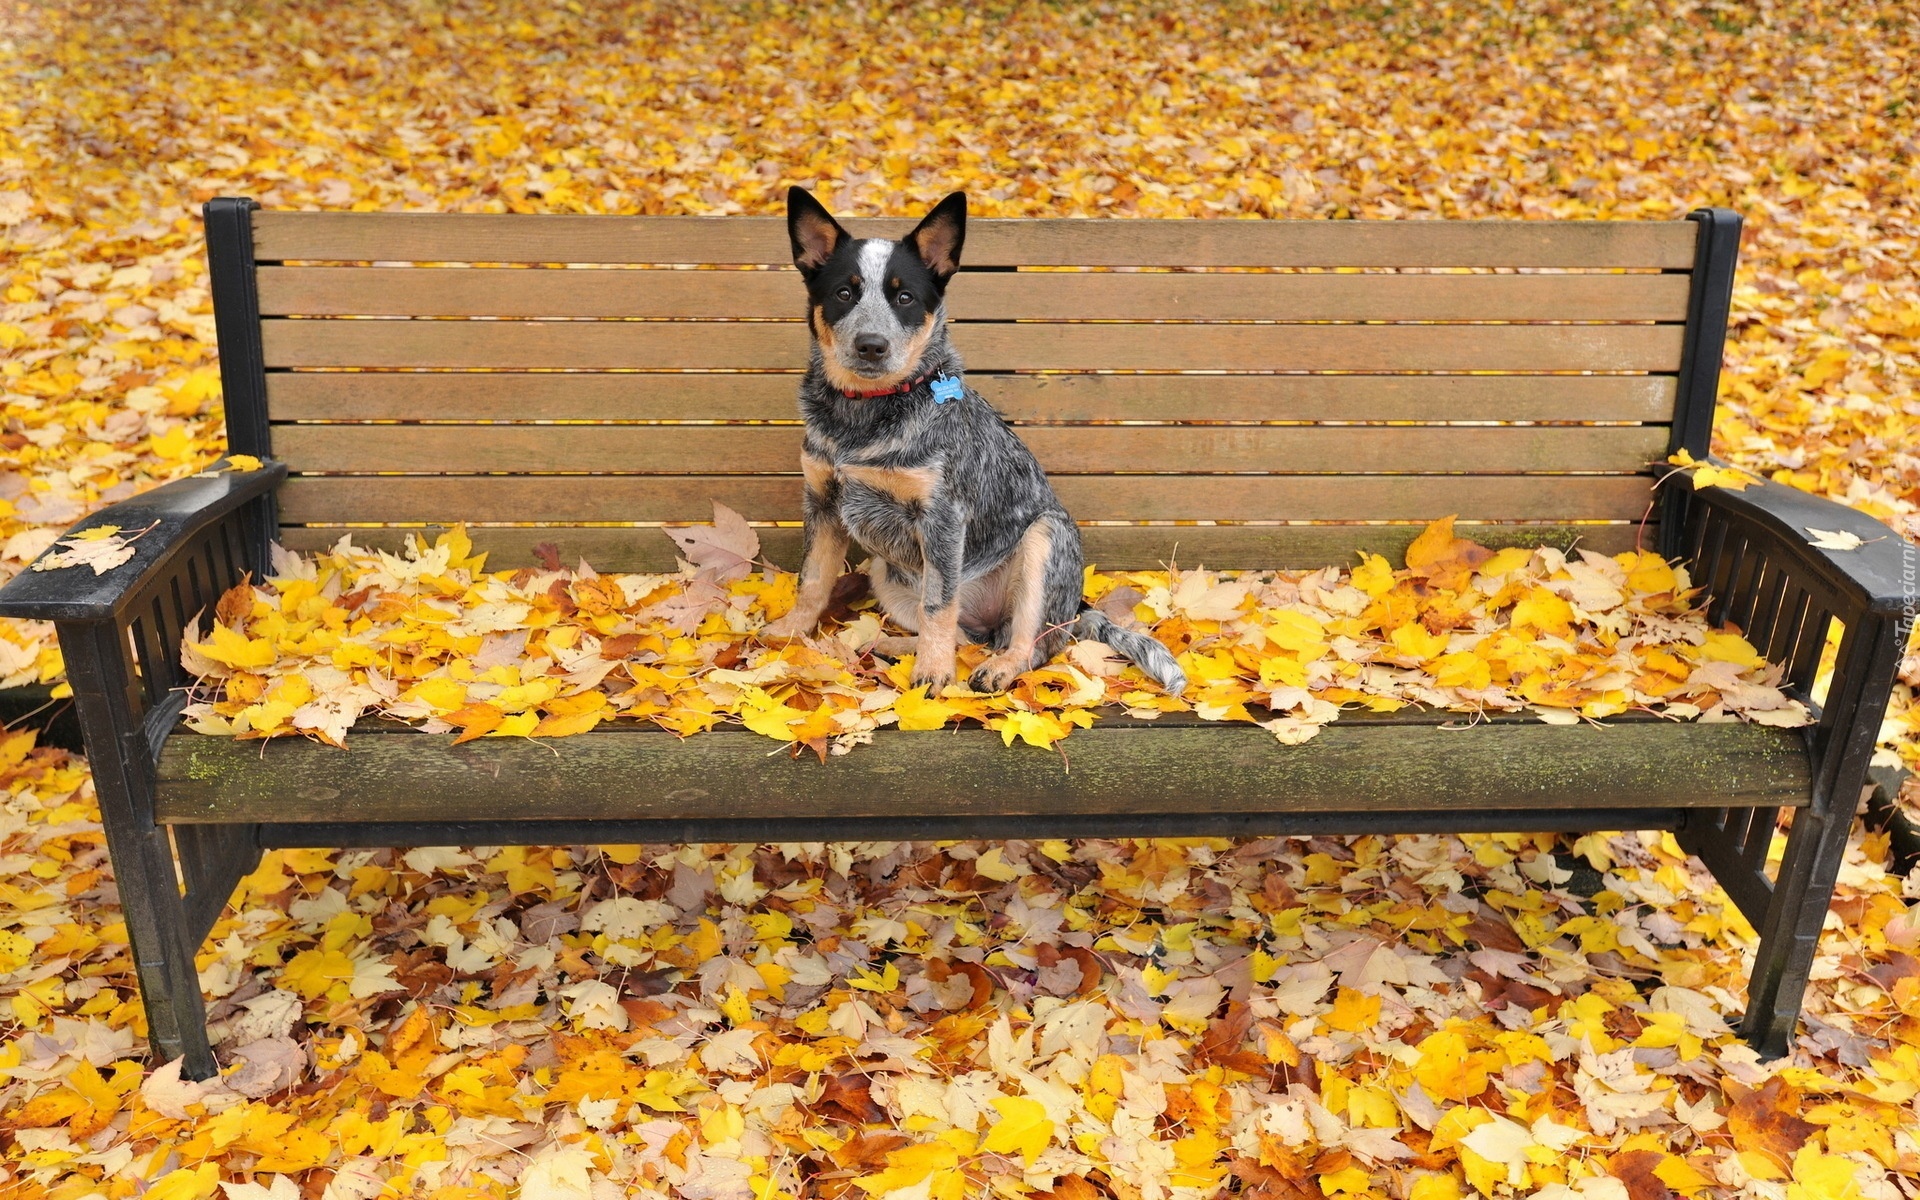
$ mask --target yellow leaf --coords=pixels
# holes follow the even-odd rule
[[[207,642],[197,644],[193,648],[204,656],[222,664],[239,669],[255,670],[269,666],[277,659],[277,649],[271,640],[263,638],[250,639],[216,622]]]
[[[309,1000],[317,999],[336,984],[350,981],[354,975],[354,966],[348,955],[337,949],[331,950],[314,948],[300,952],[282,967],[280,973],[281,982]]]
[[[1352,570],[1349,580],[1353,585],[1373,597],[1377,597],[1392,589],[1396,583],[1394,571],[1388,560],[1381,556],[1362,552],[1362,565]]]
[[[437,676],[419,682],[402,694],[402,700],[413,700],[425,704],[439,714],[454,712],[466,704],[467,689],[464,683],[447,676]]]
[[[1435,657],[1445,652],[1448,642],[1447,637],[1430,633],[1422,626],[1416,623],[1408,623],[1393,630],[1388,639],[1400,652],[1403,657],[1424,661]]]
[[[143,1200],[207,1200],[214,1195],[219,1185],[219,1168],[217,1163],[209,1161],[192,1168],[181,1167],[166,1174],[143,1193]]]
[[[1027,744],[1042,749],[1050,749],[1055,743],[1068,735],[1071,726],[1067,720],[1050,713],[1039,713],[1016,710],[990,720],[987,726],[1001,733],[1004,745],[1011,746],[1016,737]]]
[[[607,714],[603,711],[591,710],[567,715],[550,715],[541,720],[533,731],[533,737],[565,737],[589,731],[599,724]]]
[[[236,472],[247,472],[261,469],[262,461],[253,455],[243,454],[229,454],[226,459],[227,469]]]
[[[1860,1166],[1844,1156],[1826,1154],[1810,1141],[1800,1148],[1793,1159],[1791,1180],[1787,1189],[1787,1200],[1849,1200],[1865,1195],[1860,1186]],[[1873,1177],[1880,1178],[1877,1169]]]
[[[1337,991],[1334,1009],[1321,1017],[1322,1021],[1331,1028],[1347,1032],[1355,1032],[1375,1025],[1379,1020],[1382,1004],[1381,997],[1342,987]]]
[[[1565,638],[1572,636],[1573,609],[1566,600],[1543,587],[1531,587],[1513,608],[1510,621],[1515,629],[1531,629]]]
[[[1320,657],[1326,652],[1326,629],[1319,621],[1306,614],[1289,610],[1279,610],[1270,615],[1265,632],[1268,640],[1281,649],[1300,656],[1307,661]]]
[[[927,685],[920,685],[900,694],[894,702],[893,707],[898,719],[898,727],[903,730],[923,731],[941,728],[959,712],[956,707],[926,698]]]
[[[1713,631],[1705,634],[1705,642],[1700,651],[1701,657],[1709,661],[1721,661],[1735,664],[1746,670],[1763,666],[1765,661],[1753,645],[1737,634],[1721,631]]]
[[[902,1147],[886,1155],[887,1166],[883,1171],[855,1178],[854,1183],[872,1195],[879,1195],[916,1185],[939,1172],[949,1171],[958,1166],[959,1152],[955,1147],[943,1141],[932,1141]]]
[[[1470,651],[1462,651],[1437,657],[1426,665],[1439,686],[1461,688],[1469,690],[1483,690],[1491,685],[1491,672],[1488,663]]]
[[[70,540],[77,541],[89,541],[105,539],[119,533],[121,527],[109,524],[90,527],[85,530],[69,535]]]
[[[1042,1104],[1030,1098],[1005,1096],[994,1099],[993,1106],[1000,1114],[1000,1120],[993,1124],[983,1145],[985,1152],[1005,1154],[1019,1153],[1029,1168],[1052,1139],[1055,1127]]]
[[[192,452],[192,444],[185,424],[180,424],[165,434],[149,438],[149,448],[152,453],[163,459],[180,459]]]
[[[1452,553],[1455,537],[1453,526],[1456,516],[1450,516],[1431,522],[1409,546],[1406,552],[1406,566],[1413,569],[1423,568],[1446,558]]]
[[[523,712],[505,716],[498,725],[485,735],[489,737],[531,736],[540,723],[539,714],[532,712]]]
[[[1435,1099],[1464,1101],[1483,1092],[1489,1084],[1488,1055],[1474,1055],[1466,1039],[1455,1030],[1442,1030],[1429,1035],[1417,1047],[1420,1057],[1414,1068],[1414,1076],[1426,1093]]]
[[[846,981],[848,987],[883,994],[892,992],[900,987],[900,972],[895,964],[888,962],[881,971],[876,972],[864,967]]]
[[[748,995],[736,986],[730,985],[726,999],[720,1005],[720,1010],[736,1028],[752,1019],[751,1004]]]
[[[1500,550],[1478,568],[1479,573],[1491,577],[1502,575],[1526,567],[1534,557],[1534,550],[1526,548],[1509,547]]]

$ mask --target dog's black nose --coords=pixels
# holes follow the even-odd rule
[[[888,341],[883,337],[871,334],[863,334],[856,337],[854,344],[855,349],[860,358],[869,362],[875,362],[885,357],[888,350]]]

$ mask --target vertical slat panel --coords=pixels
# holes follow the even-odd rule
[[[1757,875],[1764,878],[1766,862],[1775,832],[1779,808],[1760,808],[1748,810],[1754,815],[1743,838],[1740,853],[1743,864]]]
[[[1752,640],[1751,621],[1760,597],[1760,584],[1767,566],[1766,556],[1758,547],[1750,547],[1744,555],[1738,570],[1730,576],[1729,600],[1724,619],[1728,623],[1738,628]]]
[[[1770,562],[1765,573],[1754,590],[1756,599],[1748,630],[1748,639],[1765,656],[1771,643],[1776,625],[1782,615],[1781,607],[1787,587],[1788,575],[1782,567]]]
[[[1787,676],[1803,693],[1811,691],[1820,659],[1827,639],[1832,618],[1825,608],[1817,604],[1810,604],[1807,619],[1801,628]]]

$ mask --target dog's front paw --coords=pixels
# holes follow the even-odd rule
[[[929,662],[922,658],[916,660],[911,676],[911,684],[915,687],[925,686],[924,695],[931,697],[938,696],[945,688],[953,683],[956,677],[951,658],[945,663]]]
[[[973,691],[981,693],[999,693],[1008,691],[1024,669],[1023,665],[999,655],[989,659],[973,672],[969,680],[969,686]]]
[[[792,640],[813,632],[814,622],[796,620],[794,613],[768,623],[759,630],[760,638],[772,640]]]

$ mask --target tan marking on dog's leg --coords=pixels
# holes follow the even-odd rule
[[[887,495],[902,504],[923,504],[930,498],[941,482],[941,472],[936,468],[894,468],[849,464],[845,464],[840,469],[847,479]]]
[[[762,627],[761,636],[769,638],[793,638],[812,631],[825,611],[844,563],[849,541],[846,533],[837,522],[819,522],[811,532],[806,560],[802,568],[797,596],[793,609],[785,616]]]
[[[914,637],[884,636],[862,648],[867,653],[888,658],[899,658],[909,654],[916,654],[918,647],[918,639]]]
[[[970,678],[970,685],[977,691],[997,692],[1006,690],[1018,675],[1032,668],[1037,639],[1040,635],[1045,593],[1044,571],[1052,548],[1052,532],[1048,523],[1044,520],[1033,523],[1015,550],[1013,568],[1007,581],[1007,608],[1008,640],[1006,648],[983,663]]]
[[[922,624],[916,643],[916,659],[912,675],[913,685],[928,684],[927,695],[936,695],[955,679],[955,658],[957,650],[959,608],[957,598],[940,610],[924,611]]]

